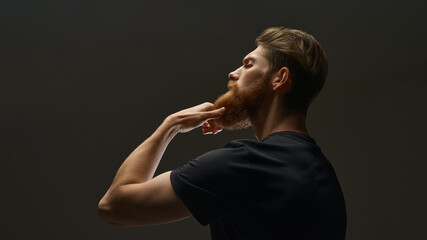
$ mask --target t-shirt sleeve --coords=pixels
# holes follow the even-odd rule
[[[171,172],[171,183],[174,190],[178,196],[198,222],[205,226],[217,218],[225,216],[237,210],[238,203],[248,189],[248,171],[250,171],[250,166],[248,163],[248,154],[247,147],[243,144],[233,142],[228,144],[223,148],[208,152],[187,163],[187,164]]]

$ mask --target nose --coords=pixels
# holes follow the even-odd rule
[[[230,81],[237,81],[238,79],[237,70],[234,71],[229,73],[228,77]]]

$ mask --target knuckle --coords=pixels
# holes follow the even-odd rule
[[[204,102],[203,104],[204,106],[209,107],[213,106],[213,104],[209,102]]]

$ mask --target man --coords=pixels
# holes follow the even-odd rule
[[[280,27],[266,29],[257,39],[257,48],[243,59],[243,65],[229,75],[229,91],[218,99],[215,104],[205,103],[170,115],[150,137],[134,150],[121,166],[111,186],[99,204],[99,214],[105,221],[118,226],[148,225],[169,222],[193,215],[202,225],[210,225],[212,239],[345,239],[346,215],[344,198],[333,167],[310,136],[306,127],[307,108],[323,87],[327,74],[327,62],[325,53],[319,43],[310,35],[304,32]],[[167,146],[177,133],[184,133],[201,126],[204,134],[214,134],[224,129],[238,129],[252,126],[258,141],[250,140],[232,141],[223,148],[206,153],[178,169],[152,177]]]

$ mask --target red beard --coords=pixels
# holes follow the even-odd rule
[[[268,94],[267,81],[260,81],[240,90],[237,88],[236,84],[229,83],[229,91],[222,95],[215,101],[214,106],[214,110],[225,106],[225,111],[224,115],[217,119],[212,120],[215,126],[228,130],[234,130],[247,128],[251,126],[250,118],[254,115],[257,110],[261,105],[263,101]]]

